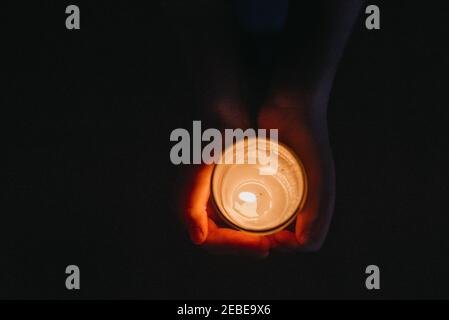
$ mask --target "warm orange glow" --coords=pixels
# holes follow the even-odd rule
[[[298,158],[288,148],[281,144],[261,138],[252,138],[252,140],[242,140],[227,148],[223,153],[221,163],[217,164],[213,172],[211,185],[213,202],[224,221],[234,228],[247,232],[259,234],[270,234],[279,231],[292,221],[303,204],[306,196],[306,179],[305,172]],[[228,156],[232,159],[241,146],[243,158],[248,160],[244,163],[227,164],[224,160]],[[274,163],[261,161],[257,158],[266,150],[270,150],[270,156],[263,157],[265,160],[272,159]],[[256,155],[251,163],[250,154]]]

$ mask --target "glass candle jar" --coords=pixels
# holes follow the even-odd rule
[[[295,217],[305,202],[307,191],[307,181],[304,168],[298,157],[288,148],[283,144],[258,137],[242,140],[226,148],[222,154],[219,163],[214,167],[211,184],[211,192],[214,205],[223,220],[229,225],[235,228],[246,232],[260,234],[270,234],[285,228]],[[229,159],[235,160],[231,164]]]

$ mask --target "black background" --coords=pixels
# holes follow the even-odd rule
[[[363,15],[358,19],[338,71],[330,102],[328,115],[337,175],[337,196],[335,213],[325,245],[317,254],[272,254],[268,260],[254,260],[238,257],[212,256],[191,244],[172,207],[174,200],[172,193],[178,171],[169,161],[170,132],[177,127],[191,128],[195,103],[193,83],[199,52],[194,51],[195,16],[208,8],[197,3],[148,1],[143,3],[100,1],[78,2],[81,10],[81,31],[68,31],[65,27],[67,1],[8,4],[2,11],[2,77],[1,128],[3,165],[1,172],[2,190],[0,233],[0,298],[160,298],[197,299],[220,298],[272,299],[323,298],[449,298],[448,175],[448,56],[449,14],[447,1],[395,1],[373,2],[381,7],[381,31],[365,30]],[[65,290],[65,266],[76,263],[81,269],[81,291]],[[381,268],[381,291],[365,290],[365,267],[375,263]]]

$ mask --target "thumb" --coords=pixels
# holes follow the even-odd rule
[[[206,240],[208,232],[208,224],[207,209],[210,192],[210,182],[213,166],[211,165],[204,165],[195,171],[191,180],[187,187],[187,197],[186,206],[184,209],[184,216],[191,239],[196,244],[201,244]]]

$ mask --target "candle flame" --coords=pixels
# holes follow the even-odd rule
[[[240,199],[241,200],[248,203],[255,203],[257,200],[257,198],[255,194],[251,192],[242,192],[238,194]]]

